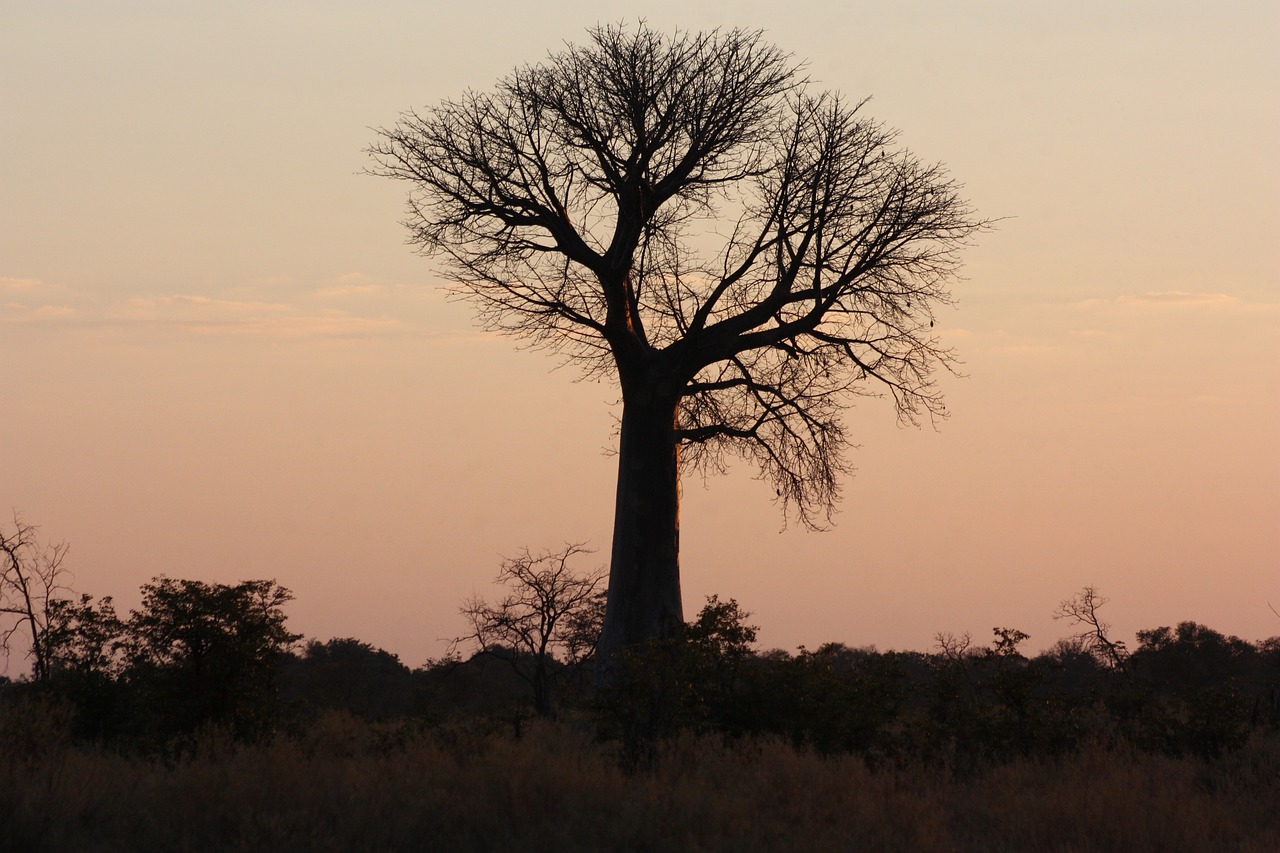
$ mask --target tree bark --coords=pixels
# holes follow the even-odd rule
[[[539,717],[548,718],[552,717],[552,707],[550,697],[550,681],[547,671],[547,652],[543,650],[535,656],[533,679],[533,685],[535,712]]]
[[[608,596],[604,623],[597,649],[603,680],[607,681],[617,654],[623,648],[666,635],[683,621],[679,572],[679,509],[678,444],[675,431],[678,398],[625,399],[625,395],[619,442],[619,464]]]

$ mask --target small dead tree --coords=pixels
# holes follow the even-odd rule
[[[39,541],[37,526],[24,522],[16,511],[12,515],[13,532],[0,528],[0,648],[7,658],[14,638],[20,636],[26,639],[33,664],[32,676],[35,681],[45,681],[50,675],[50,663],[45,640],[50,622],[50,611],[59,591],[68,591],[69,574],[63,565],[70,546],[64,542],[45,545]]]
[[[1072,598],[1061,602],[1053,615],[1054,620],[1065,619],[1085,629],[1069,638],[1082,650],[1104,665],[1117,670],[1124,669],[1129,653],[1124,642],[1109,638],[1110,624],[1101,620],[1097,611],[1110,600],[1098,593],[1097,587],[1086,586]]]
[[[972,638],[968,631],[958,637],[950,632],[941,632],[935,635],[935,646],[938,650],[939,656],[944,660],[954,665],[964,667],[971,656],[970,651],[972,644]]]
[[[574,557],[593,552],[582,544],[566,544],[563,548],[534,554],[526,548],[516,557],[504,560],[495,582],[509,590],[502,600],[493,605],[474,595],[460,608],[472,630],[453,641],[453,649],[463,644],[474,644],[478,652],[499,655],[509,660],[516,673],[532,687],[535,710],[540,717],[552,715],[553,666],[558,653],[565,664],[581,664],[593,654],[603,620],[605,593],[603,586],[605,570],[599,567],[579,576],[568,565]]]

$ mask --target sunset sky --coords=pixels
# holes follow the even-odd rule
[[[861,399],[845,419],[858,448],[834,530],[785,529],[771,489],[742,464],[720,479],[685,479],[681,543],[686,616],[714,592],[752,611],[765,648],[843,643],[925,651],[941,631],[989,642],[993,625],[1023,629],[1037,651],[1072,631],[1050,613],[1085,584],[1100,588],[1117,635],[1191,619],[1249,639],[1280,635],[1280,488],[1280,6],[1273,2],[876,2],[364,2],[5,0],[0,9],[0,524],[16,509],[50,541],[68,540],[76,589],[136,607],[138,585],[159,574],[217,582],[273,577],[294,591],[289,627],[309,637],[357,636],[419,666],[464,629],[457,607],[473,592],[488,594],[502,555],[589,540],[607,562],[615,471],[611,448],[618,392],[510,339],[477,330],[468,305],[446,301],[434,263],[413,254],[400,223],[407,186],[364,175],[376,125],[497,79],[603,23],[646,17],[653,29],[764,28],[769,40],[803,60],[815,85],[859,98],[923,160],[944,162],[982,216],[1003,220],[966,253],[965,277],[938,323],[966,375],[941,379],[952,417],[935,428],[899,429],[890,402]]]

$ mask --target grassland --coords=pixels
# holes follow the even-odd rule
[[[206,731],[179,754],[151,756],[84,747],[33,731],[0,753],[0,849],[7,851],[467,851],[1063,851],[1280,851],[1280,739],[1256,737],[1244,748],[1218,759],[1172,758],[1120,749],[1089,748],[1053,759],[1017,760],[959,771],[942,763],[871,766],[859,755],[822,756],[772,738],[725,742],[721,737],[685,735],[663,743],[650,767],[632,774],[620,770],[615,744],[596,742],[588,725],[565,721],[525,726],[523,737],[479,726],[423,729],[373,725],[332,713],[296,735],[245,745]]]

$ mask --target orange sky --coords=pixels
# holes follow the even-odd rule
[[[472,591],[487,593],[501,555],[587,539],[606,554],[613,486],[611,388],[577,381],[573,368],[474,329],[468,307],[444,301],[432,266],[403,245],[403,186],[361,175],[373,125],[495,79],[600,22],[635,17],[638,5],[604,2],[509,3],[440,12],[421,2],[180,4],[5,3],[0,16],[0,502],[70,545],[77,588],[136,606],[138,585],[157,574],[222,581],[272,576],[295,591],[290,627],[311,637],[357,636],[420,664],[463,628],[456,609]],[[854,14],[835,2],[645,4],[653,27],[762,26],[774,42],[804,59],[818,84],[861,98],[924,160],[944,160],[983,216],[1006,218],[969,253],[956,307],[940,319],[968,377],[942,380],[953,416],[935,430],[898,430],[886,402],[862,399],[846,418],[859,449],[834,531],[785,530],[769,489],[741,465],[723,479],[686,481],[682,529],[686,613],[714,592],[753,611],[766,647],[832,642],[926,649],[940,630],[988,639],[993,625],[1022,628],[1038,650],[1069,632],[1048,615],[1084,584],[1100,586],[1119,634],[1190,618],[1251,639],[1279,634],[1280,509],[1280,109],[1280,11],[1273,2],[866,3]]]

